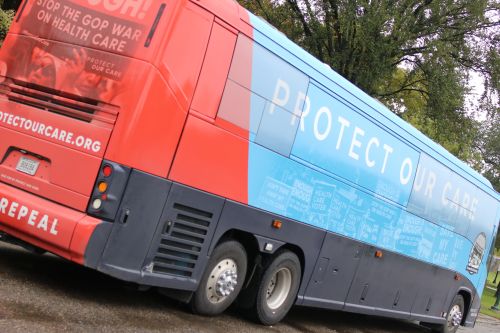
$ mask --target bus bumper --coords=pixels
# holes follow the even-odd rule
[[[0,182],[0,230],[16,238],[51,252],[80,264],[84,264],[84,255],[87,244],[95,228],[101,221],[89,216],[82,212],[68,208]]]

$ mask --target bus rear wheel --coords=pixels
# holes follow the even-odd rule
[[[198,314],[210,316],[217,315],[223,312],[233,303],[241,289],[246,275],[247,267],[247,257],[245,249],[239,242],[233,241],[225,241],[217,246],[213,252],[204,273],[197,290],[194,294],[190,304],[193,312]]]
[[[256,298],[254,308],[255,315],[258,321],[265,325],[273,325],[280,321],[288,312],[293,305],[299,288],[301,276],[301,266],[298,257],[292,252],[286,250],[277,253],[267,264],[264,268],[260,281],[258,281]]]

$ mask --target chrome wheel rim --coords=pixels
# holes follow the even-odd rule
[[[450,328],[454,328],[459,326],[462,320],[462,316],[463,316],[460,306],[455,304],[450,310],[450,311],[448,315],[448,320],[447,320],[449,329]]]
[[[270,309],[274,310],[282,306],[285,301],[289,295],[292,283],[292,276],[291,271],[287,268],[282,268],[274,273],[267,287],[266,294],[266,299],[267,305]]]
[[[230,295],[233,293],[238,283],[237,282],[238,276],[237,265],[235,261],[227,258],[220,261],[213,269],[210,273],[207,283],[206,292],[208,300],[212,303],[215,304],[222,302]]]

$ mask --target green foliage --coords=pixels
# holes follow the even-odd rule
[[[15,11],[11,9],[7,10],[2,9],[5,8],[15,8],[19,5],[19,1],[5,0],[0,0],[0,48],[6,35],[15,14]]]
[[[491,289],[486,287],[485,289],[484,287],[483,293],[481,299],[481,308],[480,312],[491,317],[495,318],[500,319],[500,312],[491,310],[491,306],[495,303],[496,297],[494,296],[495,292],[495,291]]]
[[[497,110],[495,114],[491,116],[482,124],[482,128],[478,150],[482,157],[482,162],[478,167],[483,171],[483,175],[490,181],[497,192],[500,192],[500,111]],[[499,244],[498,243],[500,249],[500,240],[497,240]]]
[[[0,48],[6,35],[11,23],[15,13],[13,10],[8,10],[4,11],[4,10],[0,8]],[[0,0],[0,4],[1,6],[1,2]]]
[[[499,184],[498,161],[498,131],[477,122],[473,116],[478,115],[489,120],[499,111],[500,56],[499,2],[495,0],[376,0],[239,0],[240,3],[275,26],[293,40],[369,94],[378,98],[397,114],[443,146],[455,155],[481,171],[494,183]],[[465,97],[469,92],[469,84],[472,72],[478,73],[485,80],[485,89],[480,105],[475,105],[475,114],[471,114]],[[496,168],[491,165],[486,159],[497,161]]]

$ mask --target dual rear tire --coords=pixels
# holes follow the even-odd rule
[[[301,265],[299,259],[293,252],[286,250],[280,250],[271,257],[266,259],[263,264],[253,275],[252,282],[243,292],[240,298],[245,298],[245,307],[257,321],[265,325],[273,325],[283,319],[295,302],[301,279]],[[203,275],[198,288],[191,301],[191,308],[194,313],[210,316],[219,314],[226,310],[237,298],[244,284],[247,271],[247,255],[245,249],[239,242],[230,240],[219,244],[214,250]]]
[[[263,268],[262,273],[252,291],[256,291],[255,301],[252,306],[253,313],[256,319],[261,323],[265,325],[273,325],[282,320],[291,308],[295,302],[300,283],[301,275],[301,265],[297,256],[292,252],[284,250],[277,253],[267,261]]]
[[[194,313],[209,316],[218,315],[227,309],[234,301],[238,295],[243,285],[245,279],[247,268],[247,255],[245,249],[239,242],[233,241],[225,241],[217,246],[213,252],[201,280],[197,291],[195,292],[191,301],[191,308]]]

